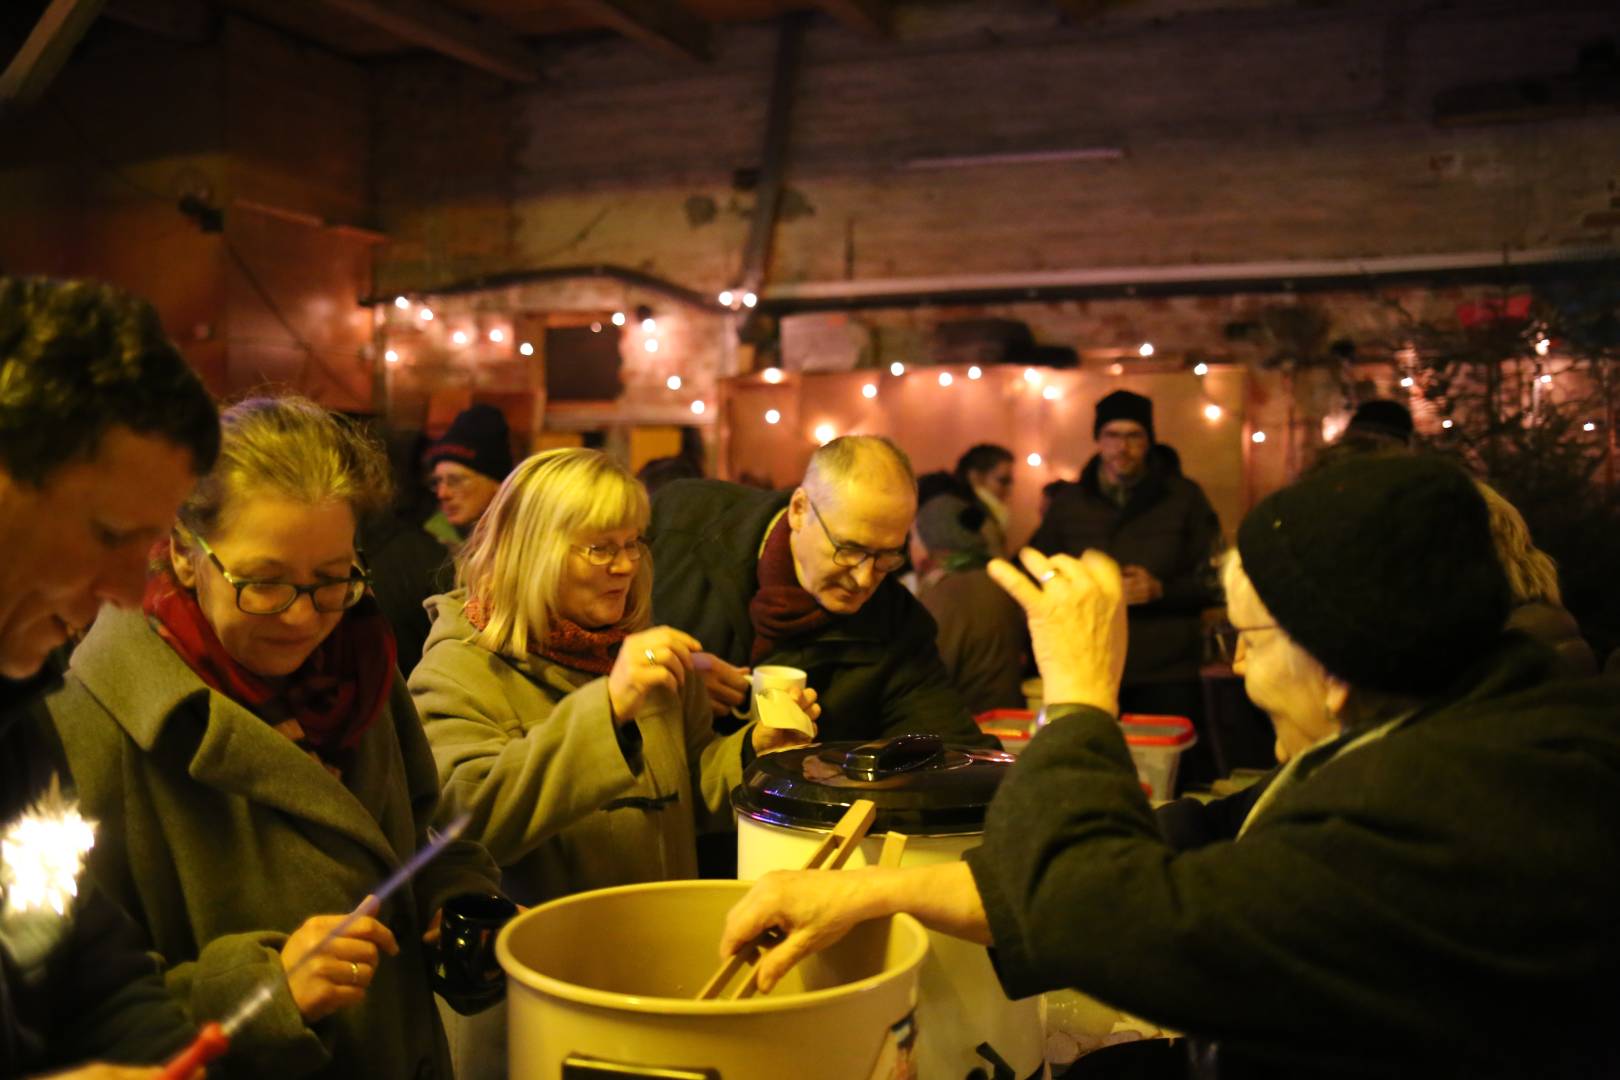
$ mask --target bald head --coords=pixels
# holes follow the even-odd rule
[[[852,614],[870,598],[904,550],[916,509],[916,481],[907,456],[888,439],[870,436],[847,436],[830,442],[813,454],[802,485],[795,491],[788,509],[792,551],[799,583],[826,609],[835,614]]]

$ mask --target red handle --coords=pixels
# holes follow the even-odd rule
[[[203,1026],[191,1044],[165,1066],[159,1076],[161,1080],[189,1080],[192,1074],[224,1054],[228,1048],[230,1040],[219,1023],[211,1021]]]

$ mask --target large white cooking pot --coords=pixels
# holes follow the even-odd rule
[[[885,832],[892,830],[908,835],[902,865],[926,865],[956,861],[981,842],[984,814],[998,784],[1016,759],[1006,753],[945,745],[935,736],[904,736],[878,744],[832,743],[767,755],[755,761],[732,796],[738,819],[738,875],[750,881],[772,870],[801,868],[854,799],[872,799],[878,815],[866,839],[848,865],[876,864]],[[1013,1001],[1005,996],[984,948],[930,931],[930,949],[920,979],[917,1061],[920,1080],[965,1080],[970,1077],[1023,1080],[1044,1075],[1044,1036],[1039,997]]]
[[[918,972],[927,950],[926,932],[906,916],[865,925],[836,946],[806,961],[768,995],[736,1001],[696,1001],[693,996],[718,966],[717,950],[725,915],[748,889],[744,882],[680,881],[627,886],[578,894],[537,907],[509,922],[497,939],[496,954],[508,977],[510,1076],[516,1080],[869,1080],[888,1080],[913,1051]]]

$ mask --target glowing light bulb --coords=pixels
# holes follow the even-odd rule
[[[1117,376],[1124,374],[1124,368],[1122,364],[1118,363],[1114,363],[1108,368],[1109,374]]]
[[[593,321],[591,324],[591,331],[594,333],[600,333],[602,329],[602,324],[598,321]]]
[[[1048,385],[1043,390],[1043,398],[1050,401],[1054,401],[1060,399],[1062,395],[1061,389],[1053,385]]]
[[[410,306],[410,302],[403,294],[395,297],[394,306],[400,310],[407,310]]]
[[[938,382],[941,387],[947,387],[951,386],[954,380],[953,375],[949,372],[941,372],[938,377]]]
[[[896,361],[890,364],[890,374],[897,377],[902,376],[905,372],[905,366],[902,362]]]
[[[1552,374],[1542,374],[1539,378],[1540,383],[1544,384],[1550,384],[1553,380]]]
[[[1200,362],[1194,366],[1193,371],[1194,374],[1201,377],[1207,375],[1209,368],[1206,363]]]
[[[1541,356],[1547,355],[1550,349],[1550,339],[1542,338],[1536,342],[1534,347],[1537,354]]]
[[[453,343],[459,346],[467,344],[470,339],[468,334],[462,330],[457,330],[452,335],[452,339]]]
[[[644,350],[649,353],[656,353],[659,349],[659,341],[655,338],[649,337],[644,341],[643,346]]]
[[[642,320],[641,325],[641,331],[646,335],[656,334],[658,330],[657,324],[654,318],[650,317]]]
[[[719,304],[728,308],[732,306],[735,298],[733,293],[729,290],[723,290],[718,294],[717,299]]]
[[[622,327],[627,323],[625,312],[617,311],[613,313],[610,320],[615,326]]]
[[[384,355],[385,361],[390,364],[397,363],[399,359],[399,355],[397,351],[393,349],[387,349]]]
[[[749,291],[744,293],[742,297],[742,302],[744,306],[751,309],[755,307],[758,301],[757,295],[753,292]]]
[[[1596,424],[1591,421],[1583,423],[1583,431],[1588,432],[1592,432],[1596,430]]]
[[[877,385],[870,383],[865,383],[862,388],[862,395],[868,399],[872,399],[876,397],[878,392]]]
[[[1265,442],[1267,438],[1265,431],[1257,431],[1256,431],[1251,434],[1251,440],[1253,443],[1260,444]]]
[[[1043,462],[1042,455],[1037,452],[1032,452],[1027,456],[1026,461],[1030,467],[1040,467]]]
[[[1217,405],[1212,403],[1204,406],[1203,413],[1206,419],[1213,422],[1219,420],[1222,415],[1222,409]]]
[[[1023,373],[1023,377],[1026,382],[1033,384],[1038,384],[1041,380],[1040,374],[1034,367],[1026,367]]]
[[[706,403],[702,400],[695,400],[690,404],[691,412],[696,415],[702,415],[706,410]]]
[[[766,423],[772,425],[778,424],[781,418],[781,413],[775,409],[770,409],[765,412],[764,417]]]
[[[502,329],[496,328],[488,331],[488,338],[490,342],[498,344],[504,342],[505,338],[505,333]]]
[[[1441,424],[1442,428],[1450,430],[1453,426],[1453,422],[1450,418],[1442,420]]]
[[[967,376],[970,380],[979,380],[982,376],[982,370],[976,365],[968,367]]]
[[[1404,388],[1411,388],[1414,384],[1414,379],[1409,376],[1402,378],[1399,383],[1400,386]]]
[[[1138,349],[1138,353],[1141,357],[1145,358],[1153,356],[1155,352],[1154,346],[1148,342],[1143,342]]]
[[[785,376],[781,370],[775,366],[764,369],[761,374],[764,381],[770,384],[780,384]]]
[[[814,431],[814,436],[819,445],[824,445],[833,440],[836,436],[836,431],[830,423],[824,423],[817,426]]]
[[[434,320],[434,313],[431,308],[424,305],[418,312],[418,317],[421,321],[428,322]]]
[[[670,375],[666,381],[666,387],[672,391],[679,390],[682,385],[682,378],[678,375]]]
[[[532,343],[525,341],[519,345],[519,353],[525,357],[533,355],[535,350]]]

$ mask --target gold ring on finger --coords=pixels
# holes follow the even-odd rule
[[[1049,570],[1039,576],[1039,581],[1043,583],[1049,582],[1057,576],[1057,570]]]
[[[649,648],[644,650],[644,656],[649,663],[657,663],[653,649]]]
[[[352,984],[358,986],[360,981],[360,970],[357,962],[350,961],[351,975]]]

